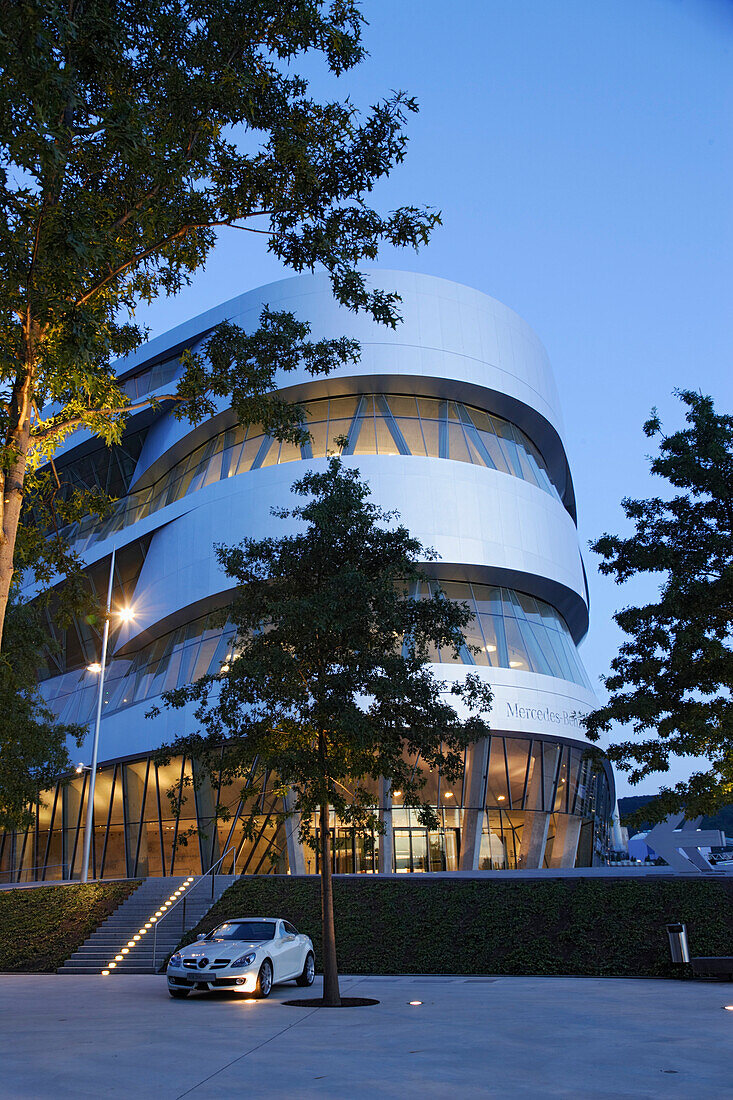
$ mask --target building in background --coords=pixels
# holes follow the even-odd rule
[[[163,711],[155,720],[145,716],[162,692],[222,668],[232,656],[233,630],[213,625],[212,614],[227,603],[229,581],[217,568],[212,545],[285,530],[269,509],[290,502],[290,487],[307,465],[322,466],[335,437],[345,436],[344,460],[369,480],[376,504],[398,511],[411,533],[441,556],[427,568],[449,597],[467,601],[477,614],[467,636],[479,655],[435,653],[437,675],[449,680],[475,670],[493,685],[492,736],[468,749],[462,781],[452,786],[433,773],[426,789],[439,812],[440,829],[428,833],[400,803],[399,791],[380,795],[385,832],[372,847],[334,821],[334,863],[336,872],[416,871],[587,866],[604,860],[615,801],[611,765],[585,740],[581,720],[596,701],[576,648],[588,628],[588,593],[576,530],[575,503],[555,385],[544,348],[527,324],[510,309],[482,293],[441,279],[399,272],[377,272],[370,281],[401,294],[404,322],[394,332],[337,307],[327,277],[302,275],[243,294],[158,338],[118,365],[130,397],[170,392],[183,347],[195,347],[224,318],[253,328],[265,303],[311,321],[313,336],[355,335],[362,344],[361,361],[326,378],[286,375],[282,394],[305,403],[312,442],[301,447],[274,441],[254,426],[243,430],[226,407],[196,428],[173,418],[170,403],[132,415],[122,444],[109,450],[96,439],[72,437],[56,464],[68,482],[100,486],[120,499],[110,518],[80,523],[73,535],[100,593],[105,591],[112,550],[116,550],[113,606],[133,606],[136,619],[112,632],[103,709],[92,856],[95,877],[185,874],[205,870],[235,846],[239,871],[316,873],[315,855],[301,846],[279,800],[267,793],[254,804],[233,788],[216,793],[208,782],[196,785],[196,760],[154,761],[153,750],[193,726],[191,713]],[[0,851],[1,879],[78,877],[89,774],[84,771],[44,796],[33,829],[4,837]],[[61,636],[61,649],[44,673],[43,695],[63,721],[93,721],[97,681],[88,666],[100,660],[100,636],[84,623]],[[213,817],[217,793],[230,805],[227,823]],[[243,839],[243,817],[255,815],[255,838]]]

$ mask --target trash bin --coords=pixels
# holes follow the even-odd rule
[[[685,964],[690,962],[689,946],[688,945],[686,925],[681,923],[666,925],[668,936],[672,964]]]

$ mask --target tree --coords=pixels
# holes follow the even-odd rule
[[[325,267],[339,302],[391,325],[398,321],[397,296],[368,288],[358,264],[377,257],[381,243],[415,247],[426,241],[438,215],[410,206],[382,216],[366,202],[370,190],[405,156],[405,119],[416,102],[399,91],[361,117],[351,102],[321,102],[308,95],[308,81],[293,70],[298,59],[312,52],[322,56],[330,73],[339,76],[363,60],[362,15],[352,0],[128,0],[0,0],[0,393],[0,641],[14,572],[16,543],[28,473],[49,462],[70,432],[84,427],[110,444],[120,440],[126,417],[137,408],[121,390],[109,363],[140,345],[146,334],[134,320],[135,304],[178,291],[205,262],[223,226],[262,235],[270,251],[295,272]],[[202,354],[184,354],[184,374],[170,398],[193,424],[210,414],[216,400],[227,398],[243,422],[259,420],[279,438],[302,439],[299,416],[271,394],[275,370],[301,366],[320,374],[357,353],[353,341],[308,342],[308,328],[289,314],[264,311],[260,329],[247,335],[229,324],[212,334]]]
[[[331,883],[330,811],[364,835],[380,830],[375,790],[381,778],[402,791],[402,804],[414,808],[425,826],[438,827],[435,812],[420,799],[425,780],[414,766],[416,757],[454,782],[462,772],[462,749],[489,731],[484,716],[491,706],[491,690],[473,674],[447,688],[428,668],[434,644],[456,651],[464,644],[462,629],[473,616],[466,605],[451,602],[439,591],[424,600],[409,597],[410,584],[425,578],[418,562],[431,557],[403,526],[387,526],[396,517],[369,502],[370,488],[334,457],[324,473],[310,472],[293,485],[294,494],[310,499],[290,510],[272,510],[275,517],[297,523],[297,533],[216,549],[221,566],[239,583],[228,617],[236,624],[238,654],[222,677],[209,677],[167,695],[165,705],[176,707],[195,699],[202,730],[167,747],[165,753],[184,752],[202,760],[212,774],[221,768],[224,785],[251,775],[259,763],[277,774],[284,794],[289,791],[302,840],[314,847],[313,818],[317,814],[322,900],[325,1004],[340,1004]],[[466,718],[459,717],[450,700],[464,703]]]
[[[52,788],[60,775],[69,770],[71,762],[67,747],[67,737],[80,744],[87,727],[60,724],[37,693],[37,675],[43,652],[49,641],[41,621],[39,608],[13,602],[8,608],[8,631],[0,662],[0,830],[24,829],[31,824],[39,790]]]
[[[637,739],[612,744],[607,754],[637,785],[645,776],[667,771],[674,756],[706,760],[708,769],[694,772],[688,780],[662,789],[657,799],[643,807],[645,820],[660,820],[683,809],[689,818],[711,813],[733,799],[733,650],[730,643],[733,624],[733,416],[715,413],[711,397],[689,391],[678,391],[688,426],[666,437],[655,409],[643,429],[648,437],[659,437],[659,452],[651,461],[651,470],[681,493],[643,500],[623,500],[624,513],[634,526],[633,534],[625,538],[606,534],[591,547],[604,558],[599,569],[620,583],[636,575],[660,575],[659,598],[643,606],[623,608],[614,619],[627,636],[605,682],[610,700],[587,718],[588,736],[595,740],[615,723],[629,725]]]

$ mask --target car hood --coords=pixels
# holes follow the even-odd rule
[[[249,951],[255,950],[268,941],[256,941],[213,939],[215,940],[199,941],[181,950],[181,955],[186,958],[214,957],[214,952],[218,958],[227,956],[233,959]]]

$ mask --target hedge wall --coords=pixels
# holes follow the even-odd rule
[[[665,924],[680,921],[687,923],[691,955],[733,955],[733,882],[658,878],[629,880],[588,878],[519,881],[454,879],[421,879],[406,876],[402,879],[334,879],[335,913],[339,967],[345,973],[558,974],[596,976],[680,976],[680,968],[671,966]],[[231,887],[184,942],[232,916],[271,914],[283,917],[310,935],[320,960],[320,896],[318,879],[247,875]]]
[[[139,882],[113,882],[109,883],[75,884],[0,891],[0,972],[53,972],[78,948],[95,929],[137,886]]]

